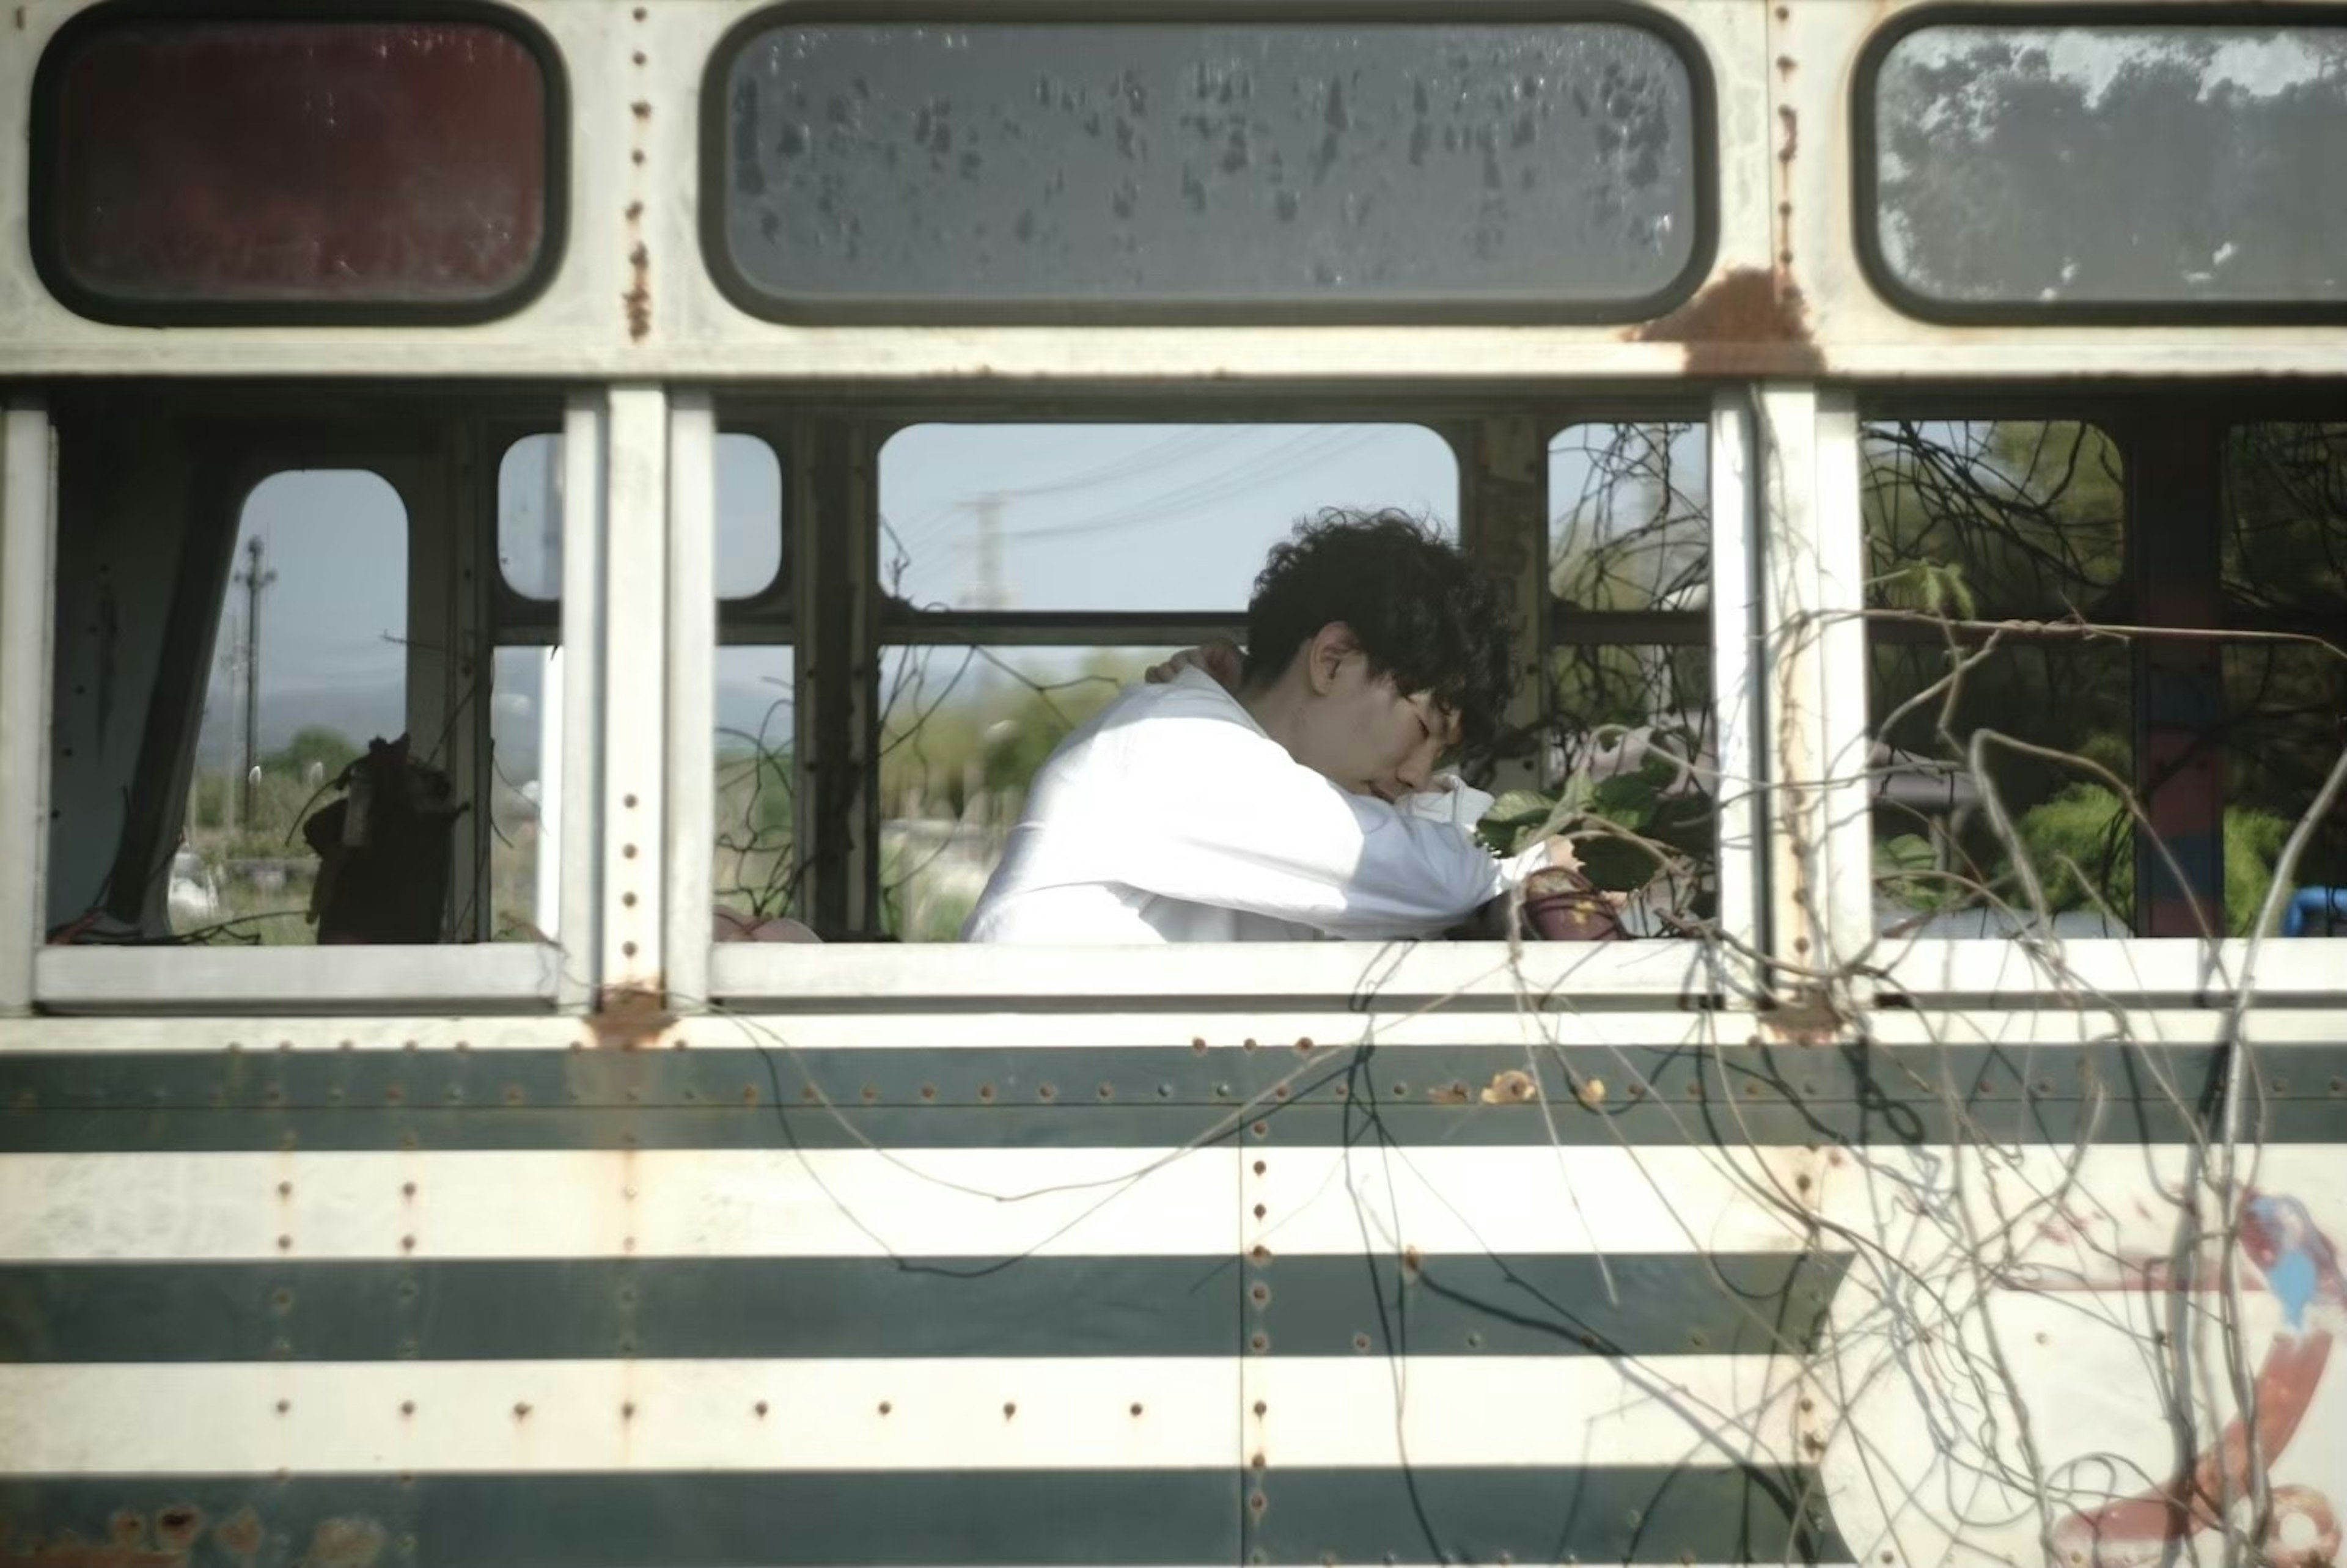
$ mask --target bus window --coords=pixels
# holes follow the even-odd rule
[[[1665,934],[1677,923],[1709,918],[1716,908],[1717,763],[1713,743],[1709,606],[1710,518],[1708,425],[1683,420],[1575,425],[1556,434],[1548,446],[1548,636],[1544,774],[1553,811],[1579,814],[1558,824],[1575,835],[1584,871],[1601,888],[1627,895],[1629,924],[1639,934]]]
[[[800,20],[786,7],[738,33],[709,74],[703,196],[711,272],[739,306],[767,317],[846,319],[1227,317],[1235,313],[1399,317],[1516,311],[1532,318],[1628,321],[1663,313],[1688,294],[1707,269],[1711,242],[1708,90],[1701,50],[1658,14],[1600,21],[1052,23]]]
[[[952,939],[998,859],[1034,773],[1066,733],[1167,653],[1212,635],[1243,636],[1246,603],[1267,551],[1301,518],[1326,507],[1401,508],[1455,536],[1459,483],[1456,457],[1442,437],[1417,425],[927,425],[898,431],[880,452],[881,576],[894,609],[880,668],[880,921],[890,935],[915,941]]]
[[[43,56],[34,91],[31,242],[46,284],[64,304],[101,320],[139,323],[476,320],[514,310],[549,278],[559,251],[565,113],[551,47],[520,19],[413,21],[111,15],[107,6],[70,22]]]
[[[2056,934],[2119,937],[2132,928],[2131,856],[2124,835],[2108,833],[2109,784],[2134,778],[2133,680],[2123,646],[2072,639],[2016,641],[1968,667],[1946,692],[1952,649],[1978,651],[1982,637],[1939,625],[1944,620],[2126,620],[2127,514],[2121,446],[2104,428],[2078,422],[1922,420],[1869,423],[1861,442],[1870,621],[1870,702],[1877,726],[1870,762],[1879,926],[1888,932],[1934,937],[2000,936],[2031,918],[2016,882],[2016,855],[2040,861]],[[2001,839],[1981,796],[1993,787],[2026,850]],[[1974,772],[1968,743],[1983,729],[2011,736],[2021,747],[1990,746]]]
[[[1860,243],[1880,284],[1905,308],[1930,318],[2025,321],[2093,317],[2168,321],[2253,312],[2280,318],[2335,317],[2347,304],[2347,213],[2306,193],[2327,188],[2347,138],[2347,27],[2288,25],[2279,13],[2256,23],[1933,23],[1927,8],[1917,25],[1887,31],[1860,71]]]
[[[399,495],[380,476],[358,470],[282,471],[253,487],[242,509],[203,703],[182,848],[171,862],[168,907],[173,931],[266,945],[314,940],[313,895],[320,861],[302,835],[305,821],[373,738],[396,736],[405,729],[408,519]]]

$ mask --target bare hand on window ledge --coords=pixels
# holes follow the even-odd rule
[[[1183,669],[1200,669],[1234,694],[1239,690],[1243,667],[1243,655],[1236,644],[1225,638],[1211,638],[1195,647],[1181,651],[1146,671],[1144,680],[1151,684],[1169,682]]]

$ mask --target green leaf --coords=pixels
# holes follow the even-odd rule
[[[1637,844],[1617,837],[1599,836],[1581,839],[1574,845],[1584,876],[1599,889],[1611,892],[1631,892],[1645,886],[1661,869],[1655,856]]]

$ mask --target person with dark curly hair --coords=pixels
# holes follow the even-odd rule
[[[1399,512],[1322,512],[1273,548],[1249,603],[1247,652],[1215,644],[1176,658],[1071,733],[1038,773],[1004,856],[963,930],[966,940],[1081,943],[1410,937],[1440,933],[1504,891],[1510,879],[1548,863],[1545,845],[1504,866],[1475,842],[1471,829],[1490,799],[1435,768],[1446,754],[1488,747],[1500,731],[1512,675],[1505,605],[1497,584],[1423,523]]]

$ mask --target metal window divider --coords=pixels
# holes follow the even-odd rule
[[[603,695],[597,815],[600,829],[598,845],[597,1007],[600,1011],[657,1013],[666,987],[663,940],[667,709],[667,644],[671,409],[666,389],[659,384],[622,384],[609,389],[608,408],[600,671]]]
[[[55,443],[46,406],[37,401],[10,400],[0,430],[0,733],[12,741],[0,750],[0,828],[15,839],[14,847],[0,856],[0,1016],[30,1012],[34,990],[34,965],[46,921],[44,876],[48,843],[49,708],[54,652]]]
[[[562,753],[559,763],[562,802],[559,845],[550,846],[561,858],[559,928],[561,969],[556,997],[565,1009],[583,1009],[595,995],[600,953],[599,856],[600,804],[602,617],[606,400],[601,391],[580,391],[567,399],[562,435],[562,573],[560,608]]]
[[[666,793],[663,857],[666,881],[662,945],[668,1011],[699,1009],[709,997],[713,895],[712,852],[715,819],[714,670],[716,658],[714,408],[709,394],[697,390],[674,393],[669,408],[665,671]]]
[[[1760,621],[1754,453],[1755,418],[1747,388],[1726,388],[1715,396],[1709,420],[1710,611],[1716,830],[1717,918],[1723,939],[1722,963],[1728,975],[1744,976],[1744,955],[1758,951],[1763,927],[1763,890],[1759,862],[1764,838],[1760,753],[1761,724],[1767,712],[1766,662],[1755,657]]]
[[[1864,954],[1872,942],[1871,845],[1866,773],[1868,747],[1857,407],[1850,394],[1805,384],[1762,385],[1756,401],[1762,619],[1760,680],[1766,682],[1768,825],[1767,950],[1786,968],[1782,991],[1798,996],[1814,991],[1809,977],[1840,968]]]

